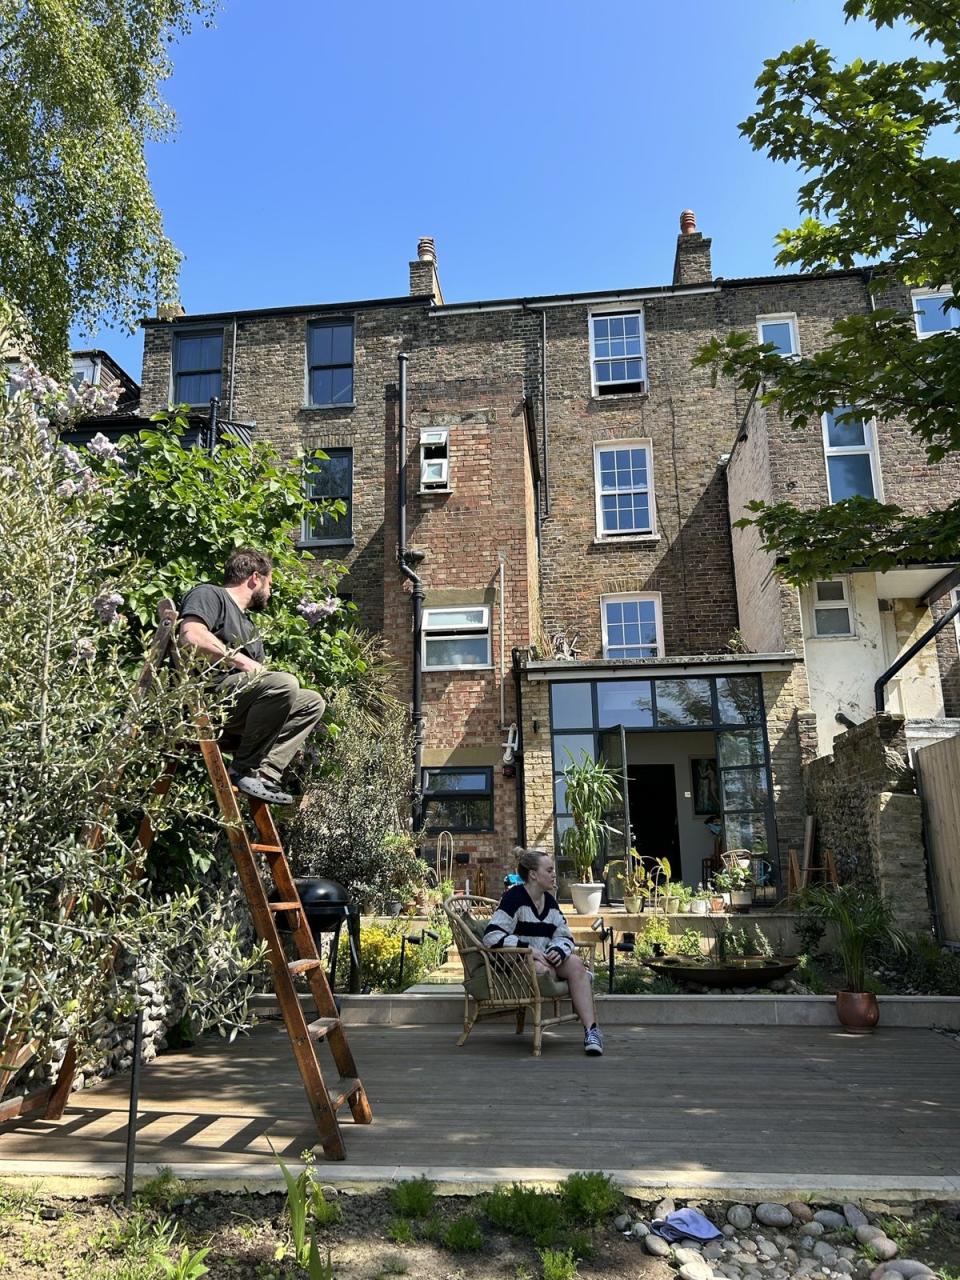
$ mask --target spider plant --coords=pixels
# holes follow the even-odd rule
[[[844,974],[845,990],[858,993],[865,990],[867,956],[870,950],[884,943],[889,943],[898,953],[907,950],[903,934],[894,926],[890,910],[875,891],[853,884],[837,886],[819,885],[807,889],[800,897],[800,908],[822,923],[834,925],[837,949]]]

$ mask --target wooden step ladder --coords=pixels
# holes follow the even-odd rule
[[[346,1102],[356,1123],[372,1123],[372,1112],[310,928],[268,802],[245,796],[259,839],[250,840],[238,803],[239,792],[234,789],[208,715],[198,706],[193,716],[200,735],[199,746],[227,834],[234,863],[259,937],[267,944],[275,991],[294,1055],[315,1120],[321,1147],[328,1159],[346,1159],[346,1151],[336,1114]],[[71,1042],[55,1083],[30,1096],[0,1103],[0,1120],[43,1109],[46,1119],[59,1119],[66,1105],[77,1066],[75,1047]],[[158,608],[159,626],[137,688],[143,689],[160,663],[167,658],[176,669],[183,667],[175,636],[177,614],[172,602],[164,599]],[[182,760],[172,755],[152,788],[160,799],[167,795]],[[325,1083],[317,1051],[321,1042],[328,1043],[339,1077],[331,1089]],[[138,834],[139,866],[153,844],[155,832],[148,813],[143,815]],[[277,926],[277,915],[285,913],[291,926],[289,935],[299,958],[288,962]],[[295,979],[305,979],[316,1005],[316,1017],[309,1022],[299,1001]],[[10,1057],[19,1066],[29,1060],[31,1046],[23,1043],[15,1048]],[[101,826],[88,833],[88,844],[95,848],[102,838]],[[279,899],[271,902],[261,865]]]

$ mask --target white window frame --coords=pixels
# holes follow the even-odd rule
[[[956,323],[946,330],[937,330],[929,332],[922,331],[919,324],[920,314],[916,303],[921,299],[932,298],[942,300],[953,296],[953,291],[950,287],[940,289],[916,289],[911,291],[911,304],[917,336],[921,340],[936,336],[942,332],[960,331],[960,306],[953,309],[958,311]]]
[[[796,313],[772,313],[757,315],[757,332],[760,343],[764,343],[763,328],[764,324],[789,324],[791,336],[792,350],[781,358],[790,359],[798,359],[801,353],[797,319]]]
[[[608,658],[609,642],[606,609],[608,604],[620,602],[653,602],[655,610],[656,638],[657,653],[646,658],[626,659],[628,661],[654,660],[664,657],[664,646],[662,620],[662,598],[660,592],[637,593],[609,593],[600,595],[600,607],[603,657]],[[620,662],[624,659],[613,659]]]
[[[821,640],[843,640],[856,638],[856,626],[848,576],[838,575],[832,578],[815,580],[810,587],[811,616],[810,621],[810,638]],[[837,611],[842,609],[847,613],[849,631],[838,633],[820,633],[817,628],[817,612],[826,610]],[[819,601],[817,590],[820,582],[835,582],[841,584],[842,596],[840,600],[832,601]]]
[[[848,456],[866,454],[870,461],[871,477],[874,490],[873,498],[878,501],[884,501],[877,443],[876,420],[864,414],[861,419],[864,429],[864,444],[852,446],[831,446],[829,440],[828,412],[821,414],[822,438],[829,503],[840,500],[833,498],[828,459],[833,456]],[[845,405],[837,407],[836,413],[844,409],[851,410],[856,406]]]
[[[450,433],[448,428],[431,428],[420,431],[420,493],[451,492],[450,479]],[[427,467],[440,467],[439,481],[427,481]],[[427,449],[441,449],[445,450],[445,456],[426,458]]]
[[[492,670],[491,615],[491,606],[486,604],[455,605],[429,607],[423,610],[421,630],[421,662],[423,671],[464,670]],[[445,665],[428,664],[427,641],[428,637],[439,638],[457,635],[485,635],[487,650],[487,661],[482,663]],[[459,609],[483,612],[484,620],[483,624],[468,624],[458,627],[446,625],[430,628],[431,615],[439,613],[450,613]]]
[[[598,441],[594,443],[594,479],[596,536],[598,540],[613,542],[635,539],[655,539],[657,535],[657,519],[654,481],[652,440],[648,438],[633,438],[629,439]],[[641,448],[646,452],[647,468],[647,481],[646,492],[648,497],[649,529],[625,531],[610,531],[603,528],[600,458],[601,452],[614,449]],[[629,492],[642,492],[642,490],[629,490]]]
[[[645,312],[641,304],[632,306],[598,308],[588,312],[588,326],[590,361],[591,398],[604,399],[618,394],[627,395],[648,394],[649,386],[645,334]],[[597,357],[595,350],[594,320],[602,318],[624,318],[636,315],[639,319],[639,329],[641,374],[639,390],[633,382],[608,382],[598,383],[596,377],[596,364],[598,359],[607,360],[613,358],[606,356]],[[599,387],[616,387],[622,384],[626,389],[621,392],[614,391],[600,392]],[[637,359],[636,355],[622,359]]]

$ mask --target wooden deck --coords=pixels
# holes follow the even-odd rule
[[[706,1184],[732,1176],[815,1185],[818,1179],[859,1180],[872,1187],[904,1183],[960,1198],[960,1042],[927,1030],[882,1029],[870,1038],[821,1027],[611,1027],[603,1059],[585,1059],[576,1027],[560,1028],[546,1038],[540,1061],[529,1054],[529,1036],[516,1037],[506,1021],[478,1025],[464,1049],[456,1049],[454,1026],[352,1027],[349,1034],[374,1111],[373,1126],[343,1125],[349,1162],[327,1169],[358,1174],[374,1169],[491,1170],[598,1168],[645,1172],[664,1171]],[[213,1037],[189,1052],[166,1055],[143,1068],[137,1159],[141,1165],[201,1166],[240,1173],[271,1166],[268,1137],[283,1155],[294,1158],[314,1141],[308,1108],[282,1027],[268,1022],[232,1045]],[[0,1127],[0,1173],[117,1170],[124,1157],[128,1076],[75,1095],[61,1122],[15,1121]]]

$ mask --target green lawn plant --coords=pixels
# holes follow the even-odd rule
[[[425,1177],[401,1180],[392,1188],[390,1197],[393,1210],[403,1219],[421,1219],[428,1218],[434,1210],[436,1197],[436,1184]]]
[[[610,1176],[600,1172],[575,1172],[567,1177],[561,1185],[559,1193],[561,1205],[568,1221],[576,1225],[594,1227],[612,1217],[620,1210],[623,1195]]]
[[[546,1249],[539,1251],[543,1271],[543,1280],[576,1280],[578,1274],[577,1259],[572,1249],[561,1250]]]
[[[209,1268],[205,1265],[204,1260],[211,1251],[207,1246],[193,1251],[187,1246],[183,1246],[178,1258],[172,1259],[162,1256],[157,1260],[163,1275],[171,1280],[199,1280],[203,1276],[209,1273]]]
[[[446,1226],[441,1235],[441,1243],[447,1248],[454,1252],[478,1252],[482,1250],[485,1244],[485,1238],[476,1218],[469,1214],[464,1214],[455,1218]]]
[[[610,812],[619,799],[618,779],[603,760],[593,761],[581,756],[578,760],[571,755],[563,773],[567,805],[572,818],[572,826],[567,829],[563,838],[563,852],[572,859],[583,883],[592,881],[594,865],[602,851],[607,834],[616,830],[606,822],[605,815]]]

